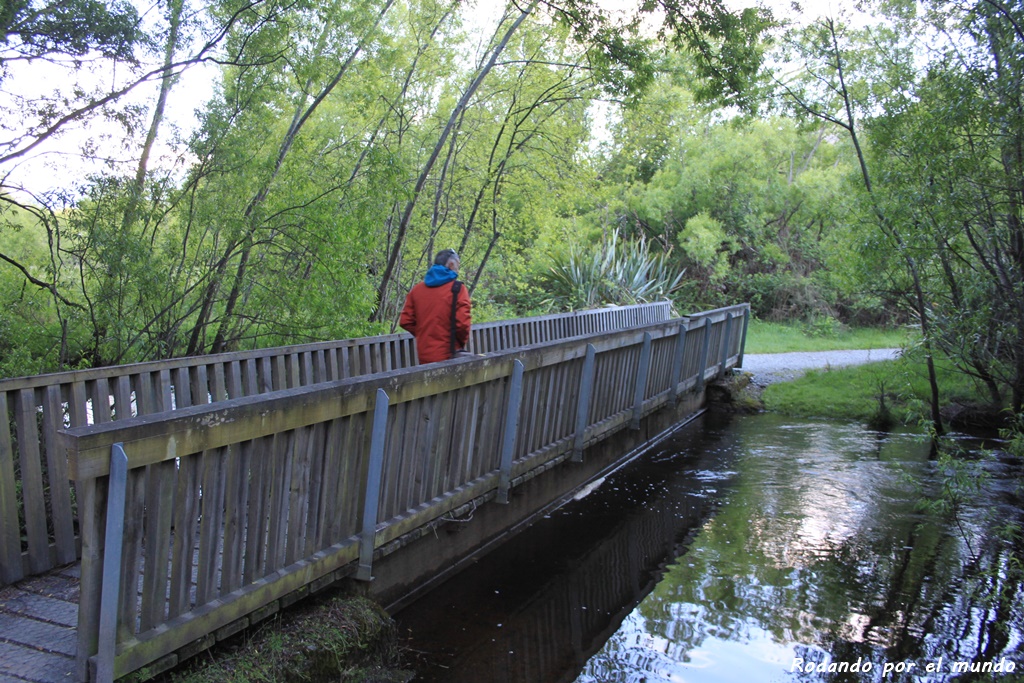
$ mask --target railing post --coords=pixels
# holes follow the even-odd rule
[[[742,368],[744,356],[746,339],[749,325],[750,315],[750,310],[749,305],[744,309],[743,324],[740,343],[737,367]]]
[[[634,401],[633,414],[630,428],[637,431],[640,427],[640,423],[642,412],[644,395],[647,387],[651,356],[652,338],[650,333],[644,333],[643,344],[639,361],[634,394]]]
[[[727,313],[725,319],[725,327],[723,335],[721,356],[719,374],[719,380],[725,377],[729,356],[733,318],[732,313]]]
[[[121,578],[121,559],[123,543],[128,461],[121,442],[112,445],[111,451],[103,565],[95,681],[99,683],[108,683],[114,681],[114,666],[117,631],[118,604]]]
[[[513,370],[510,380],[500,464],[499,486],[497,497],[497,502],[505,504],[509,503],[509,492],[514,448],[519,424],[524,368],[523,363],[518,359],[513,362]]]
[[[591,399],[595,377],[596,355],[596,349],[592,344],[588,344],[581,379],[580,391],[579,395],[574,443],[572,457],[572,462],[582,462],[585,432],[589,415]]]
[[[389,397],[383,389],[377,389],[370,448],[369,469],[367,480],[360,545],[360,559],[356,579],[363,581],[372,581],[372,567],[382,475],[389,403]]]
[[[673,359],[673,363],[670,377],[671,381],[671,397],[673,406],[677,403],[679,395],[679,386],[681,379],[682,368],[684,357],[688,321],[684,320],[679,323],[677,334],[677,340]]]
[[[707,369],[707,363],[710,346],[710,340],[712,325],[710,318],[705,318],[703,344],[696,388],[698,392],[703,391],[705,373]]]

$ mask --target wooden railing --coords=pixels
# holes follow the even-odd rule
[[[78,676],[85,681],[91,660],[98,681],[132,672],[227,626],[255,622],[263,609],[304,586],[347,578],[369,579],[374,558],[396,546],[395,541],[472,501],[507,501],[510,488],[566,459],[581,459],[584,449],[663,407],[740,362],[748,308],[744,305],[703,315],[488,354],[484,356],[345,379],[62,430],[59,437],[77,487],[82,521],[82,552]]]
[[[412,337],[406,333],[170,360],[12,379],[0,380],[0,418],[0,452],[0,586],[77,560],[80,546],[76,495],[68,480],[64,455],[55,447],[54,434],[63,427],[102,423],[132,417],[415,366],[415,347]],[[473,327],[470,348],[479,354],[580,335],[667,320],[671,316],[667,301],[480,324]]]

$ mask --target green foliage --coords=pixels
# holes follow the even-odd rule
[[[139,28],[140,18],[132,3],[121,0],[104,1],[98,0],[7,0],[0,9],[0,67],[5,61],[37,58],[56,55],[83,57],[94,51],[106,57],[132,61],[135,47],[144,37]],[[0,80],[6,75],[0,69]]]
[[[691,276],[690,294],[696,305],[718,305],[733,300],[750,301],[757,316],[780,319],[809,318],[821,315],[855,317],[861,312],[859,301],[866,301],[863,284],[842,238],[852,230],[851,215],[842,211],[844,172],[849,168],[843,146],[827,139],[822,130],[803,130],[787,119],[716,122],[691,106],[689,111],[651,112],[656,121],[670,121],[682,134],[672,141],[660,168],[647,180],[639,173],[630,189],[627,208],[648,234],[665,235],[680,248],[675,257]],[[610,161],[616,172],[643,167],[644,157],[631,162],[615,156]],[[666,99],[664,84],[652,106],[688,106],[686,98]],[[638,129],[624,131],[630,146],[632,136],[655,137],[640,130],[640,118],[633,115],[627,120]],[[624,147],[621,153],[635,155],[631,147]]]
[[[892,24],[854,28],[840,17],[787,33],[772,59],[803,68],[779,85],[789,105],[769,107],[757,67],[769,45],[760,38],[775,27],[763,12],[725,13],[720,2],[661,3],[661,35],[640,34],[633,16],[619,23],[589,0],[536,7],[479,84],[477,71],[518,12],[471,36],[462,4],[429,0],[388,4],[217,0],[186,21],[169,5],[144,37],[130,5],[77,0],[69,4],[21,0],[2,10],[4,69],[12,74],[24,55],[72,55],[65,66],[77,85],[66,94],[0,102],[10,143],[0,151],[4,169],[65,126],[116,120],[125,132],[119,158],[60,196],[13,194],[4,174],[0,284],[0,371],[7,374],[139,360],[391,331],[405,295],[441,244],[459,249],[480,321],[562,308],[672,297],[690,310],[749,300],[758,319],[798,321],[806,338],[847,345],[846,326],[905,321],[916,277],[935,332],[929,340],[985,387],[992,401],[1017,406],[1024,400],[1021,274],[1018,267],[1021,120],[1013,104],[1021,70],[1017,10],[964,12],[937,0],[917,15],[893,11]],[[127,93],[160,73],[144,76],[158,45],[184,66],[213,57],[221,64],[216,92],[202,109],[200,129],[178,141],[159,125],[158,102],[135,103],[80,78],[84,55],[121,69]],[[926,37],[932,25],[962,36],[963,55],[933,52],[925,77],[918,77],[908,36]],[[626,103],[610,106],[606,138],[595,137],[595,99],[612,91]],[[150,161],[151,136],[185,160],[174,172]],[[762,115],[742,118],[723,101]],[[879,232],[879,214],[899,232]],[[98,133],[84,147],[98,157]]]
[[[1018,458],[1024,458],[1024,414],[1017,413],[1009,422],[1009,425],[1000,430],[1000,437],[1005,440],[1005,444],[1004,449],[1009,453]]]
[[[731,241],[726,235],[721,222],[713,218],[707,212],[701,212],[687,220],[677,236],[678,242],[688,257],[704,270],[712,283],[722,280],[728,273],[728,258],[735,249]]]
[[[578,310],[611,304],[622,305],[662,300],[668,298],[681,282],[684,272],[673,270],[668,261],[668,254],[652,254],[650,246],[644,238],[634,243],[621,240],[615,230],[595,248],[573,245],[567,251],[555,256],[550,271],[541,278],[542,287],[548,292],[550,308],[557,310]]]

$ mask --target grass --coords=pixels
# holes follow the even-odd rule
[[[923,362],[911,357],[845,368],[828,368],[808,372],[802,377],[793,381],[771,385],[765,389],[762,399],[767,410],[799,417],[823,417],[853,419],[869,422],[877,415],[882,397],[895,422],[913,424],[928,418],[928,404],[930,392],[926,368]],[[947,363],[937,363],[937,371],[941,403],[984,403],[984,396],[978,392],[970,378],[958,373]]]
[[[366,598],[335,596],[315,601],[277,617],[246,634],[238,636],[235,643],[226,642],[207,656],[197,657],[153,679],[154,683],[298,683],[306,681],[332,681],[336,683],[361,683],[365,681],[408,681],[413,673],[395,668],[401,657],[394,623],[382,608]],[[145,681],[149,677],[144,670],[129,677],[129,681]]]
[[[807,351],[852,350],[902,347],[914,338],[916,331],[910,328],[848,328],[832,323],[813,324],[777,323],[751,319],[746,340],[745,353],[773,353]]]

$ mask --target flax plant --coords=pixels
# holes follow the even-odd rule
[[[606,305],[624,305],[664,300],[679,288],[686,269],[676,270],[669,261],[669,252],[653,253],[647,241],[642,237],[636,242],[621,239],[617,231],[613,231],[597,248],[575,244],[566,251],[555,255],[550,270],[540,278],[549,295],[545,302],[550,309],[583,309]]]

